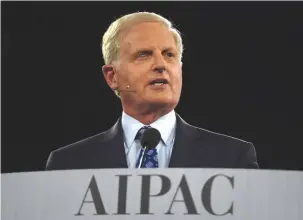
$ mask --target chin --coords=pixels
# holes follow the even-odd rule
[[[160,98],[155,98],[148,100],[150,104],[158,107],[168,107],[177,105],[177,100],[164,98],[163,96],[162,98],[158,97]]]
[[[152,105],[163,106],[173,106],[178,104],[179,98],[170,93],[168,94],[163,93],[159,93],[157,94],[149,94],[144,97],[145,101],[146,102]]]

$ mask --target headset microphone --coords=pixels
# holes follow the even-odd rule
[[[119,93],[124,92],[137,92],[135,90],[131,90],[129,85],[127,85],[126,89],[117,89],[117,90]]]

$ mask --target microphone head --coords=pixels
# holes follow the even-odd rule
[[[157,146],[161,139],[161,135],[159,131],[157,129],[153,128],[147,128],[142,135],[140,140],[141,144],[142,148],[143,147],[147,146],[148,149],[151,149]]]

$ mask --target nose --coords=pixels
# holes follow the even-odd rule
[[[162,55],[163,54],[157,54],[156,56],[155,54],[154,66],[153,70],[155,71],[153,72],[159,73],[163,73],[166,69],[166,64],[164,59]]]
[[[154,68],[155,72],[162,73],[165,71],[165,67],[163,66],[158,66]]]

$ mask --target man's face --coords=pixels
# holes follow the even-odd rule
[[[151,22],[136,25],[120,36],[120,51],[118,60],[115,65],[115,77],[119,90],[125,90],[129,85],[129,90],[134,92],[121,92],[120,95],[123,105],[128,105],[142,108],[156,106],[169,107],[167,108],[174,109],[179,101],[182,85],[182,64],[179,60],[180,53],[178,54],[175,40],[171,32],[164,26],[159,23]]]

